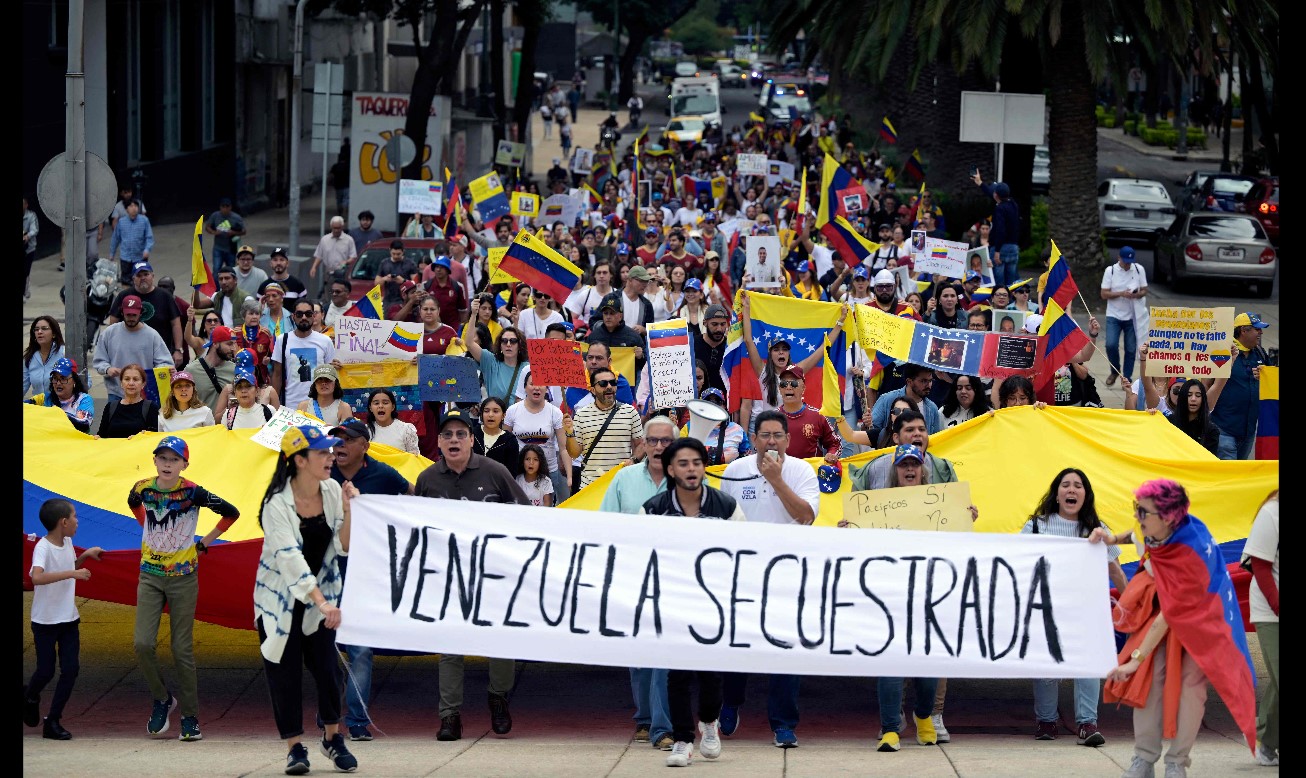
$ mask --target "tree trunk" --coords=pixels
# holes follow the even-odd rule
[[[1028,56],[1028,41],[1020,36],[1008,34],[1004,39],[1004,49],[999,74],[1000,90],[1005,93],[1043,94],[1044,76],[1041,59]],[[1021,246],[1030,246],[1032,241],[1030,211],[1033,201],[1033,181],[1034,146],[1009,144],[1005,147],[1003,178],[1010,188],[1012,196],[1022,211],[1021,228],[1019,242]]]
[[[505,82],[503,17],[504,9],[504,0],[490,0],[491,75],[494,91],[494,116],[493,133],[496,149],[499,142],[505,139],[507,118],[506,107],[506,95],[509,85]]]
[[[634,92],[634,67],[635,61],[645,44],[655,31],[651,29],[624,24],[628,37],[628,42],[626,47],[622,52],[619,62],[620,74],[620,80],[617,104],[618,108],[625,105]]]
[[[1050,50],[1050,123],[1049,127],[1050,187],[1049,233],[1068,262],[1086,300],[1092,305],[1099,303],[1098,286],[1095,280],[1104,263],[1096,195],[1097,141],[1094,114],[1095,84],[1087,66],[1083,28],[1077,21],[1082,12],[1077,3],[1067,3],[1061,40]]]
[[[456,0],[438,0],[431,41],[423,48],[419,40],[420,21],[413,25],[419,64],[414,76],[405,124],[404,133],[412,140],[418,151],[413,160],[402,169],[401,176],[408,179],[419,179],[424,160],[422,152],[427,142],[426,132],[431,108],[437,95],[450,95],[461,55],[472,27],[487,0],[480,0],[459,14]]]
[[[513,117],[516,128],[516,142],[525,143],[528,136],[531,113],[535,97],[534,74],[538,35],[543,22],[543,0],[523,0],[518,4],[517,11],[518,21],[523,29],[523,37],[516,95],[514,102]]]

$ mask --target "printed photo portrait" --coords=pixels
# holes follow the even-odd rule
[[[992,310],[992,331],[1002,333],[1018,334],[1022,332],[1025,319],[1029,315],[1027,311],[1009,310]]]
[[[779,238],[774,236],[750,236],[746,244],[746,273],[753,276],[748,288],[777,288],[781,285],[782,269]]]
[[[965,363],[965,356],[968,345],[967,340],[946,338],[932,335],[927,343],[926,362],[930,366],[944,369],[959,370]]]
[[[858,214],[862,209],[862,199],[860,195],[854,194],[843,197],[842,201],[844,211],[849,214]]]
[[[981,275],[981,286],[991,286],[995,284],[992,261],[987,247],[979,247],[968,251],[966,258],[966,268],[968,272],[973,270]]]
[[[911,230],[911,245],[913,254],[921,254],[925,252],[926,231],[922,230]]]
[[[292,348],[289,352],[287,370],[293,370],[299,381],[305,383],[310,383],[312,379],[312,373],[317,364],[318,354],[317,350],[313,348],[296,349]]]

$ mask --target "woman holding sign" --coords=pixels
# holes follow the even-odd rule
[[[1022,528],[1021,533],[1087,539],[1097,528],[1105,526],[1098,517],[1091,483],[1084,472],[1075,468],[1065,468],[1054,478],[1036,510]],[[1097,726],[1100,680],[1096,678],[1079,678],[1074,680],[1077,744],[1094,747],[1104,745],[1106,741]],[[1059,679],[1039,679],[1034,681],[1034,710],[1036,718],[1035,740],[1056,740],[1059,720],[1057,707]],[[1119,563],[1120,549],[1111,545],[1108,549],[1108,573],[1112,583],[1121,592],[1128,582]]]

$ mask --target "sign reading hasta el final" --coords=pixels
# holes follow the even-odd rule
[[[675,517],[631,517],[560,508],[548,509],[496,503],[493,522],[456,500],[365,495],[352,500],[351,572],[344,591],[339,641],[396,649],[617,666],[638,665],[724,671],[864,676],[1013,677],[1102,677],[1117,662],[1108,603],[1101,586],[1106,547],[1081,540],[1044,536],[785,526]]]

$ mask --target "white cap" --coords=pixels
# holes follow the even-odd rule
[[[1024,330],[1028,333],[1037,335],[1043,318],[1043,316],[1039,314],[1030,314],[1026,319],[1023,326]]]
[[[873,277],[873,285],[896,285],[896,279],[894,274],[890,271],[886,269],[882,269]]]

